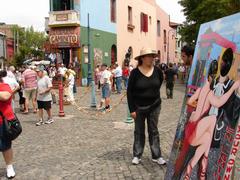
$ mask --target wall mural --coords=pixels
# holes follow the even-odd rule
[[[94,48],[94,67],[98,66],[96,65],[101,65],[103,62],[103,51],[102,50],[98,48]]]
[[[164,178],[168,180],[189,179],[207,179],[212,180],[231,179],[240,140],[240,87],[239,83],[240,75],[240,13],[203,24],[201,25],[195,50],[193,62],[188,82],[188,86],[181,114],[171,152],[166,174]]]

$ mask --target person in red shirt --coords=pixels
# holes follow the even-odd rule
[[[8,84],[4,83],[3,82],[2,77],[6,76],[5,75],[6,71],[1,71],[0,69],[0,111],[5,118],[9,120],[14,119],[14,113],[11,105],[12,99],[12,91]],[[7,178],[14,178],[15,176],[15,172],[12,164],[13,158],[13,152],[11,146],[11,141],[8,141],[3,138],[4,134],[3,133],[3,120],[1,115],[0,117],[0,151],[2,152],[6,165],[6,172]]]
[[[129,66],[128,65],[124,65],[122,75],[125,89],[126,88],[127,90],[128,81],[130,73]]]

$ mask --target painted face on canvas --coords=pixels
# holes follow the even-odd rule
[[[233,52],[231,48],[228,48],[224,53],[222,57],[221,66],[221,70],[220,72],[222,77],[226,76],[229,72],[231,68],[233,60]]]
[[[240,78],[240,63],[238,64],[237,73],[237,77]]]

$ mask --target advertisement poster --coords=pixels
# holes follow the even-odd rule
[[[226,180],[234,179],[233,174],[236,157],[240,142],[240,87],[239,83],[240,75],[240,13],[206,23],[201,25],[196,46],[187,88],[186,95],[171,152],[165,178],[167,180],[193,179]]]

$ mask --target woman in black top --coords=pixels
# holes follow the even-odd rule
[[[134,142],[133,149],[133,157],[132,163],[136,165],[140,163],[144,148],[145,142],[145,119],[147,119],[148,130],[150,147],[151,148],[152,158],[153,162],[163,165],[167,162],[162,158],[161,154],[158,127],[158,120],[161,107],[160,89],[163,79],[163,75],[162,71],[158,68],[154,66],[154,57],[156,57],[156,52],[149,49],[145,49],[140,51],[140,55],[134,59],[138,60],[138,67],[132,71],[130,75],[129,80],[127,91],[127,96],[129,108],[131,115],[135,120]]]

